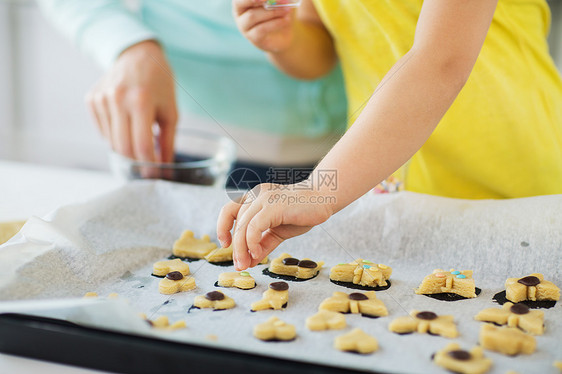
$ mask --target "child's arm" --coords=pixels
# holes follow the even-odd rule
[[[281,8],[273,10],[266,10],[263,6],[266,0],[233,0],[233,11],[238,27],[244,36],[257,47],[267,52],[270,59],[279,69],[296,78],[305,79],[316,79],[330,72],[337,62],[337,58],[331,37],[323,25],[311,1],[305,0],[297,10],[289,8]]]
[[[288,192],[275,185],[272,190],[261,190],[257,199],[244,205],[230,203],[225,206],[219,218],[217,233],[222,242],[230,243],[233,220],[237,221],[234,237],[236,267],[240,269],[252,266],[286,239],[308,231],[311,227],[324,221],[362,195],[402,165],[422,146],[463,87],[479,54],[493,16],[497,0],[426,0],[419,18],[413,47],[389,72],[377,88],[358,119],[316,168],[313,173],[312,182],[316,181],[327,170],[337,170],[337,189],[332,191],[326,186],[317,185],[314,191],[301,191],[294,188]],[[284,203],[270,197],[281,194],[287,195]],[[289,198],[297,204],[286,204]]]

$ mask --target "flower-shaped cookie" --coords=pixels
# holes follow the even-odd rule
[[[195,297],[193,306],[197,308],[211,308],[214,310],[220,310],[231,309],[236,305],[233,299],[227,296],[219,291],[212,291],[204,295],[200,295]]]
[[[521,303],[514,304],[510,302],[506,302],[501,308],[489,308],[481,311],[475,316],[475,320],[495,323],[501,325],[507,325],[511,327],[518,327],[525,332],[537,335],[542,335],[544,331],[544,312],[537,310],[530,310],[529,307]]]
[[[346,263],[339,264],[331,268],[330,273],[330,279],[333,281],[350,283],[363,286],[372,287],[382,287],[387,286],[387,281],[392,273],[392,268],[382,264],[377,264],[367,260],[358,259],[353,262],[345,264]]]
[[[272,260],[268,270],[272,273],[282,275],[293,277],[297,279],[310,279],[317,275],[324,263],[323,261],[317,262],[307,259],[299,260],[286,253],[282,253],[277,259]]]
[[[377,317],[389,315],[386,307],[382,301],[376,298],[376,294],[375,291],[368,291],[364,293],[356,292],[349,294],[342,292],[334,292],[332,297],[326,299],[319,305],[319,310],[325,310],[343,313],[359,313],[366,316]]]
[[[360,329],[356,328],[350,332],[346,334],[336,337],[334,341],[334,347],[339,350],[343,351],[358,352],[356,353],[367,354],[372,353],[378,350],[378,344],[377,340]]]
[[[200,239],[195,238],[193,231],[187,230],[183,232],[178,240],[176,240],[173,246],[173,255],[184,258],[195,258],[199,259],[203,258],[208,255],[211,251],[218,247],[216,244],[210,241],[209,235],[205,235]]]
[[[495,351],[507,355],[516,355],[520,353],[526,354],[530,354],[534,352],[536,348],[536,341],[534,337],[525,333],[518,329],[513,327],[497,327],[490,324],[485,324],[481,326],[479,337],[479,343],[483,348]]]
[[[218,283],[217,281],[218,286],[225,287],[234,287],[245,290],[254,288],[256,285],[254,278],[246,270],[241,272],[227,272],[219,274]]]
[[[321,310],[312,316],[311,316],[306,319],[306,325],[309,330],[314,331],[319,331],[333,329],[342,329],[346,327],[346,322],[345,317],[343,314],[326,310]]]
[[[159,283],[159,292],[163,294],[172,294],[180,292],[188,291],[196,288],[195,278],[191,277],[184,277],[179,271],[175,271],[167,274]]]
[[[434,334],[449,338],[454,338],[458,336],[456,325],[455,325],[453,316],[449,315],[438,316],[437,314],[429,311],[424,311],[420,312],[413,310],[409,316],[400,317],[391,322],[389,326],[389,330],[400,334],[404,334],[413,332]]]
[[[290,286],[285,282],[274,282],[269,285],[269,289],[264,292],[262,300],[255,302],[251,304],[251,311],[257,311],[271,309],[278,310],[286,307],[288,300],[289,294],[288,290]]]
[[[492,360],[484,356],[482,348],[477,346],[473,348],[469,351],[461,350],[459,344],[455,343],[449,343],[444,349],[439,351],[434,355],[433,359],[436,364],[446,369],[463,374],[483,374],[489,371],[492,365]]]
[[[159,261],[153,264],[153,275],[160,277],[164,277],[169,273],[174,271],[178,271],[184,276],[190,275],[190,269],[188,264],[184,262],[180,259],[174,259],[170,260]]]
[[[508,278],[505,283],[506,293],[506,298],[510,301],[515,303],[527,300],[535,301],[550,300],[556,301],[560,299],[560,289],[555,285],[552,282],[544,280],[544,276],[539,273],[535,273],[522,278]]]
[[[265,322],[255,326],[253,332],[255,337],[261,340],[268,341],[289,341],[295,339],[296,335],[296,331],[295,326],[286,323],[278,318],[274,316]]]
[[[415,292],[417,294],[424,294],[453,293],[466,298],[475,298],[477,295],[474,280],[472,277],[472,270],[457,271],[453,269],[447,272],[441,269],[435,269],[432,274],[426,276]]]

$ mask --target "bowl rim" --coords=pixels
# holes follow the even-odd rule
[[[162,168],[171,169],[192,169],[212,166],[213,161],[217,159],[217,155],[201,160],[195,161],[173,162],[158,162],[137,160],[121,154],[110,148],[109,152],[111,157],[121,159],[121,161],[126,161],[133,166],[141,166]],[[182,127],[178,127],[176,130],[176,135],[178,132],[194,134],[203,138],[217,141],[217,143],[227,143],[227,150],[231,155],[231,163],[234,163],[236,158],[236,143],[231,138],[227,136],[196,128]]]

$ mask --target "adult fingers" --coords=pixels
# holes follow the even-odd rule
[[[278,17],[267,22],[263,22],[255,26],[246,32],[246,37],[255,44],[259,46],[264,46],[261,48],[267,48],[267,40],[273,32],[277,32],[282,30],[290,25],[292,21],[290,15],[286,15],[282,17]]]
[[[292,10],[288,8],[281,8],[273,10],[266,10],[263,8],[256,8],[245,12],[238,16],[237,23],[239,27],[242,32],[247,32],[252,29],[262,24],[270,22],[274,20],[280,19],[288,15]]]
[[[174,102],[168,110],[159,112],[157,115],[157,120],[160,131],[159,138],[158,138],[160,154],[159,153],[160,161],[163,162],[170,163],[174,161],[174,144],[177,120],[178,118],[176,106]]]
[[[233,13],[236,17],[242,14],[248,10],[252,8],[256,8],[261,7],[263,8],[263,3],[267,0],[233,0]]]
[[[116,88],[108,95],[108,104],[110,116],[110,121],[112,144],[113,149],[120,154],[130,158],[134,158],[134,152],[131,137],[130,118],[125,106],[124,97],[124,92],[121,90]]]
[[[107,133],[106,135],[105,130],[102,126],[99,117],[98,117],[93,97],[93,93],[89,92],[84,98],[84,102],[88,110],[96,125],[97,126],[100,133],[105,138],[107,138]]]
[[[90,109],[94,114],[94,118],[97,123],[100,130],[103,136],[107,139],[110,144],[112,143],[111,120],[109,105],[106,98],[102,93],[96,93],[92,94],[90,104]]]
[[[130,115],[131,121],[131,132],[132,146],[135,157],[136,160],[152,162],[156,161],[155,157],[154,138],[152,129],[152,125],[154,121],[154,115],[150,109],[139,110],[137,107],[135,110],[131,111]]]

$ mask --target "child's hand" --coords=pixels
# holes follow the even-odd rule
[[[223,207],[220,213],[217,225],[217,236],[223,246],[234,244],[233,260],[235,268],[240,271],[256,265],[280,244],[285,240],[306,233],[314,226],[324,222],[333,214],[333,199],[320,192],[301,183],[293,185],[260,184],[244,196],[241,203],[230,202]],[[235,220],[236,225],[232,236],[230,232]]]
[[[233,13],[238,27],[242,34],[258,48],[268,52],[280,52],[288,48],[292,44],[293,36],[294,12],[290,7],[270,10],[266,10],[263,6],[266,0],[233,0]]]

